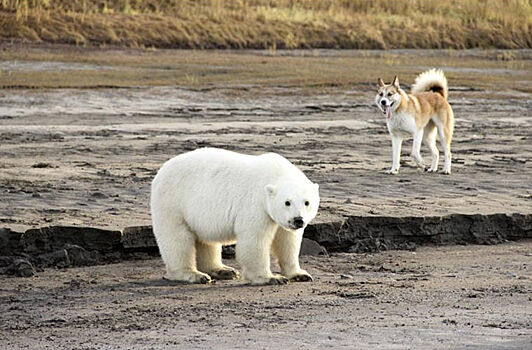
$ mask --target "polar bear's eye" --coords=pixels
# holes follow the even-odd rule
[[[290,201],[286,201],[285,204],[285,206],[290,206],[291,204],[291,202]]]
[[[309,206],[310,202],[309,204],[309,201],[305,201],[304,204],[305,206]]]

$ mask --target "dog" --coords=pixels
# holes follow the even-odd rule
[[[443,174],[451,174],[451,144],[454,128],[454,113],[448,101],[448,89],[447,80],[443,72],[438,69],[432,69],[418,75],[411,89],[411,95],[400,88],[398,77],[396,75],[392,83],[386,85],[382,79],[378,77],[378,89],[375,101],[378,107],[386,117],[386,122],[392,141],[392,168],[386,173],[393,174],[398,174],[400,166],[400,156],[403,137],[413,136],[412,156],[417,166],[425,170],[425,166],[420,154],[421,141],[429,147],[432,158],[431,165],[427,172],[438,172],[439,152],[436,146],[436,132],[438,133],[444,152],[445,160]]]

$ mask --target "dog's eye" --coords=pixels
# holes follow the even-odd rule
[[[383,96],[383,92],[381,92],[380,91],[379,96]]]
[[[291,204],[291,202],[290,201],[286,201],[285,204],[285,206],[290,206]]]
[[[392,96],[392,93],[390,92],[388,92],[387,96]]]
[[[309,201],[305,201],[304,204],[305,206],[309,206],[310,202],[309,204]]]

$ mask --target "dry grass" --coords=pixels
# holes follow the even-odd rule
[[[511,49],[532,47],[532,0],[458,0],[438,1],[416,0],[222,0],[72,0],[0,0],[0,38],[81,45],[123,45],[131,47],[218,48],[267,48],[273,51],[279,48],[359,48],[376,49],[399,48],[504,48]]]

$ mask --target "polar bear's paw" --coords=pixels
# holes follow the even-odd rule
[[[262,277],[250,279],[250,284],[255,285],[284,285],[289,283],[289,279],[284,276],[276,274],[266,277]]]
[[[289,283],[289,279],[284,276],[280,275],[274,275],[273,277],[269,278],[269,280],[264,284],[271,285],[284,285]]]
[[[296,274],[290,277],[290,281],[295,282],[311,282],[313,281],[313,277],[309,274],[307,272],[303,271],[303,272]]]
[[[219,270],[211,271],[209,274],[211,278],[218,280],[228,280],[237,279],[241,276],[240,275],[238,271],[230,267],[225,267]]]
[[[209,284],[213,282],[210,277],[210,276],[204,273],[200,272],[187,272],[185,273],[173,273],[171,274],[167,273],[163,278],[167,280],[172,281],[187,283],[194,284]]]

